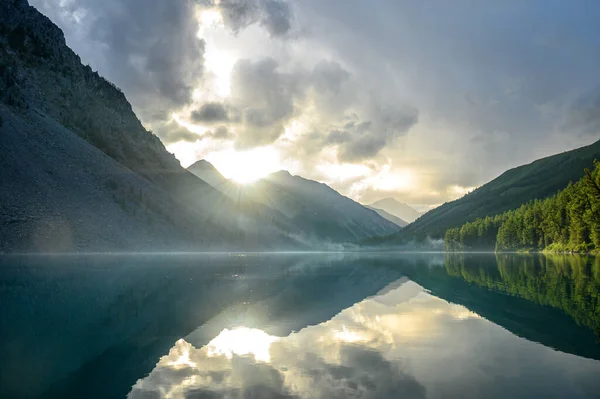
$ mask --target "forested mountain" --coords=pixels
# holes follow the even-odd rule
[[[535,200],[527,203],[516,209],[491,217],[477,219],[460,227],[447,230],[444,241],[446,249],[451,251],[476,250],[493,250],[504,251],[527,250],[539,250],[579,252],[600,252],[600,162],[596,161],[594,171],[586,170],[583,178],[551,197],[541,200]]]
[[[408,223],[411,223],[421,216],[421,213],[416,210],[410,206],[404,203],[402,203],[393,198],[384,198],[369,205],[370,208],[380,209],[390,214],[395,216]]]
[[[591,168],[595,159],[600,159],[600,140],[590,145],[537,160],[529,164],[508,170],[497,178],[487,183],[461,198],[444,204],[428,212],[393,236],[370,241],[371,244],[383,244],[392,245],[417,239],[432,238],[443,238],[447,229],[460,226],[467,222],[488,216],[493,216],[512,209],[516,209],[524,203],[537,199],[543,199],[555,194],[570,183],[578,180],[583,176],[585,168]]]
[[[291,236],[296,228],[252,203],[237,203],[183,168],[172,154],[168,153],[160,140],[142,126],[124,95],[119,89],[82,64],[79,57],[67,46],[61,30],[24,0],[0,2],[0,193],[0,251],[84,251],[253,248],[297,247]]]
[[[295,176],[285,171],[277,172],[251,184],[243,185],[227,180],[207,161],[199,161],[188,169],[204,180],[213,182],[218,189],[239,203],[255,203],[266,207],[283,216],[301,232],[302,240],[310,244],[321,243],[340,243],[359,240],[373,236],[389,235],[399,230],[399,226],[381,216],[376,212],[340,194],[325,184]]]

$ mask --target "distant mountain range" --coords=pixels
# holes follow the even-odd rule
[[[370,209],[382,210],[400,219],[405,222],[405,224],[414,222],[418,218],[422,215],[422,214],[410,206],[404,203],[402,203],[393,198],[384,198],[369,205]]]
[[[334,243],[356,241],[369,237],[389,235],[399,230],[399,226],[376,212],[340,194],[325,184],[295,176],[286,171],[277,172],[251,184],[243,185],[230,181],[222,176],[213,165],[204,160],[200,160],[187,169],[239,203],[253,202],[261,204],[287,217],[293,225],[299,228],[303,236],[311,242],[316,240]]]
[[[387,220],[388,220],[400,227],[404,227],[405,226],[409,223],[396,216],[389,213],[382,209],[375,208],[371,206],[365,206],[368,208],[373,210],[379,214],[381,216]]]
[[[527,202],[536,199],[544,199],[564,188],[571,182],[575,182],[582,178],[585,168],[593,168],[594,159],[600,160],[600,140],[590,145],[537,160],[529,164],[510,169],[495,179],[457,200],[446,203],[428,212],[404,228],[399,232],[383,239],[374,239],[372,243],[394,245],[399,243],[427,237],[432,238],[442,238],[447,229],[460,226],[466,222],[487,216],[493,216],[518,207]]]

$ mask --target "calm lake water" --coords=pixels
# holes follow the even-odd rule
[[[600,258],[572,256],[401,254],[293,254],[255,255],[193,255],[0,257],[0,398],[486,398],[600,398]]]

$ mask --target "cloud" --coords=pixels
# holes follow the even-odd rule
[[[287,73],[280,71],[278,63],[272,58],[267,57],[254,61],[245,59],[237,62],[232,73],[232,93],[231,104],[241,114],[240,128],[242,132],[238,137],[238,144],[243,147],[257,146],[271,143],[283,134],[285,125],[295,114],[295,102],[302,97],[306,89],[303,73]]]
[[[566,120],[563,126],[565,130],[570,131],[578,132],[583,134],[597,137],[600,133],[600,87],[599,87],[584,94],[578,98],[574,102],[568,109],[567,113]]]
[[[191,119],[195,122],[201,123],[210,124],[218,122],[224,122],[229,120],[228,112],[223,104],[215,102],[210,102],[204,104],[198,109],[191,113]]]
[[[208,0],[200,3],[205,7],[218,9],[223,17],[224,24],[234,32],[237,33],[251,25],[258,24],[266,29],[272,37],[276,37],[285,36],[290,30],[293,13],[289,3],[285,1],[277,0],[226,0],[214,1]]]
[[[418,111],[410,107],[401,107],[393,108],[386,106],[381,108],[377,108],[372,114],[373,119],[368,121],[363,121],[357,124],[347,124],[350,128],[352,140],[343,144],[338,155],[339,161],[350,162],[355,162],[374,157],[387,145],[393,142],[400,136],[407,133],[410,128],[418,123]]]
[[[399,397],[409,399],[425,399],[425,388],[412,376],[403,371],[398,363],[389,362],[375,348],[334,342],[329,343],[337,353],[338,360],[329,359],[330,355],[311,351],[303,352],[291,342],[286,344],[276,344],[271,350],[275,362],[271,364],[255,360],[252,356],[233,355],[229,358],[212,354],[205,348],[198,349],[180,339],[167,356],[163,357],[148,377],[137,382],[127,397],[133,399],[151,397],[160,392],[162,396],[170,392],[176,398],[215,398],[250,397],[275,399],[312,398],[338,398],[353,397],[367,399]],[[189,364],[176,364],[181,356],[187,356]]]
[[[226,140],[235,138],[235,136],[227,127],[222,125],[211,131],[207,131],[204,135],[211,138],[219,140]]]
[[[282,36],[288,33],[291,28],[291,21],[292,13],[288,2],[277,0],[264,0],[263,3],[264,15],[261,21],[261,25],[265,27],[272,36]]]
[[[150,126],[154,134],[160,137],[165,144],[169,144],[181,141],[190,142],[192,143],[202,139],[203,137],[190,131],[186,128],[180,125],[174,120],[163,121],[159,120]]]
[[[338,94],[341,90],[342,86],[352,75],[337,62],[328,60],[324,60],[316,64],[313,71],[313,85],[318,92],[328,92],[334,94]]]
[[[332,145],[341,144],[349,142],[352,138],[352,134],[347,131],[341,130],[333,130],[325,137],[324,142],[325,144]]]

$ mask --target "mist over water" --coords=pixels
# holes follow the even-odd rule
[[[600,262],[595,257],[479,254],[475,255],[354,253],[304,254],[229,254],[22,256],[0,257],[0,364],[11,367],[0,367],[0,397],[14,398],[201,397],[375,397],[595,397],[600,390],[599,300]]]

